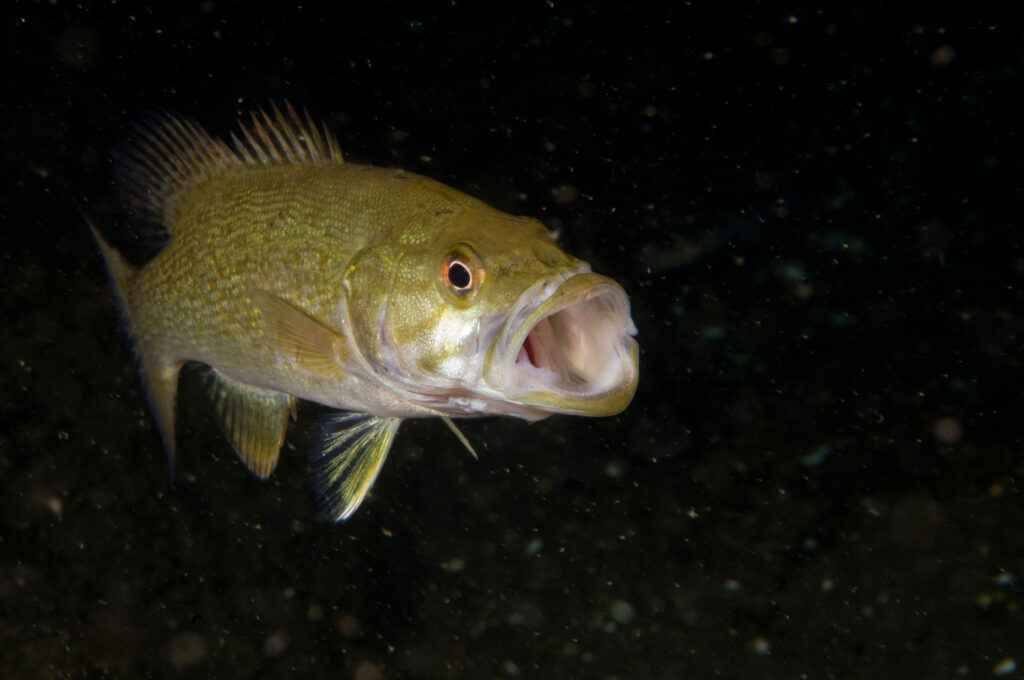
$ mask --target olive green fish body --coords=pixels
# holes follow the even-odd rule
[[[296,165],[244,168],[194,187],[182,198],[168,230],[173,234],[167,246],[131,279],[124,292],[133,335],[141,354],[151,353],[166,362],[199,361],[238,381],[339,407],[402,417],[427,414],[422,406],[399,404],[392,392],[382,397],[373,394],[375,383],[350,351],[352,329],[347,314],[347,281],[355,277],[385,279],[396,276],[397,259],[381,259],[376,244],[397,236],[397,224],[409,235],[423,219],[421,212],[448,210],[474,200],[427,179],[392,170],[348,164],[322,167]],[[276,341],[265,320],[266,312],[250,296],[253,290],[268,293],[287,302],[336,335],[331,350],[338,363],[321,365],[290,358]],[[394,194],[411,192],[416,203],[395,200]],[[357,295],[359,303],[369,296]]]
[[[273,472],[296,399],[306,399],[350,412],[327,427],[313,457],[313,479],[322,509],[333,519],[346,519],[358,506],[380,470],[402,418],[431,416],[454,417],[506,414],[534,420],[557,412],[604,416],[624,409],[637,382],[637,347],[627,299],[619,286],[560,250],[540,222],[505,214],[457,190],[416,174],[344,162],[333,138],[290,109],[254,117],[231,148],[189,120],[163,115],[139,123],[115,157],[129,209],[142,219],[162,225],[168,242],[150,262],[135,270],[94,231],[123,306],[143,382],[173,466],[175,398],[180,367],[191,360],[211,367],[215,410],[226,435],[249,469],[262,478]]]

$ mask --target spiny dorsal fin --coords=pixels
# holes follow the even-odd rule
[[[286,101],[284,113],[273,103],[269,113],[262,109],[252,113],[250,124],[240,121],[241,137],[232,132],[233,149],[222,140],[212,136],[195,121],[167,111],[158,111],[145,114],[130,127],[125,137],[112,153],[117,167],[116,174],[128,208],[145,221],[162,225],[173,233],[174,212],[178,199],[188,187],[239,168],[281,164],[329,165],[343,163],[343,157],[336,139],[325,126],[320,130],[306,110],[301,117]]]
[[[343,163],[343,156],[336,140],[324,123],[322,135],[307,110],[303,109],[303,118],[299,116],[291,105],[285,101],[286,115],[273,103],[271,114],[262,109],[252,112],[249,127],[240,121],[240,128],[244,141],[232,132],[232,138],[236,151],[247,165],[286,163],[322,165]]]

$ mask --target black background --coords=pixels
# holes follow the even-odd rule
[[[942,11],[850,3],[840,10],[796,3],[450,3],[77,3],[13,2],[4,10],[2,251],[3,323],[0,332],[0,677],[596,677],[1019,677],[1024,664],[1021,346],[1022,44],[1019,26],[983,2]],[[371,498],[344,526],[327,525],[316,515],[306,483],[304,448],[318,407],[304,404],[273,479],[263,484],[247,475],[215,428],[198,373],[185,372],[180,403],[178,479],[172,488],[116,317],[99,256],[74,202],[137,259],[148,251],[130,232],[111,189],[108,151],[134,116],[149,107],[175,108],[222,135],[253,108],[282,99],[307,108],[336,132],[348,159],[417,171],[560,230],[564,247],[620,281],[630,293],[642,351],[641,387],[629,411],[612,419],[480,420],[464,427],[483,455],[474,463],[439,422],[404,425]]]

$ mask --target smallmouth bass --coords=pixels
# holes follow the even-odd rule
[[[89,224],[103,254],[126,324],[150,409],[158,426],[172,472],[175,464],[175,405],[179,372],[186,361],[208,365],[215,413],[228,440],[251,473],[266,479],[273,471],[298,398],[345,411],[331,419],[311,457],[311,480],[319,509],[332,521],[345,520],[357,509],[379,473],[403,419],[440,416],[473,452],[451,418],[508,415],[535,421],[556,413],[606,417],[624,410],[633,397],[638,382],[638,348],[627,295],[619,285],[558,248],[548,230],[537,220],[509,215],[441,183],[413,173],[345,162],[334,135],[288,107],[256,112],[229,144],[210,135],[194,121],[171,114],[154,114],[137,122],[113,155],[127,210],[138,220],[159,226],[167,242],[142,268],[134,268]]]

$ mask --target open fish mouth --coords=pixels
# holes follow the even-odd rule
[[[587,272],[564,279],[544,281],[526,291],[506,318],[505,324],[490,348],[487,359],[486,381],[509,401],[547,411],[595,416],[612,415],[624,409],[632,399],[638,381],[638,345],[634,339],[636,329],[631,319],[628,298],[619,285],[607,277]]]

